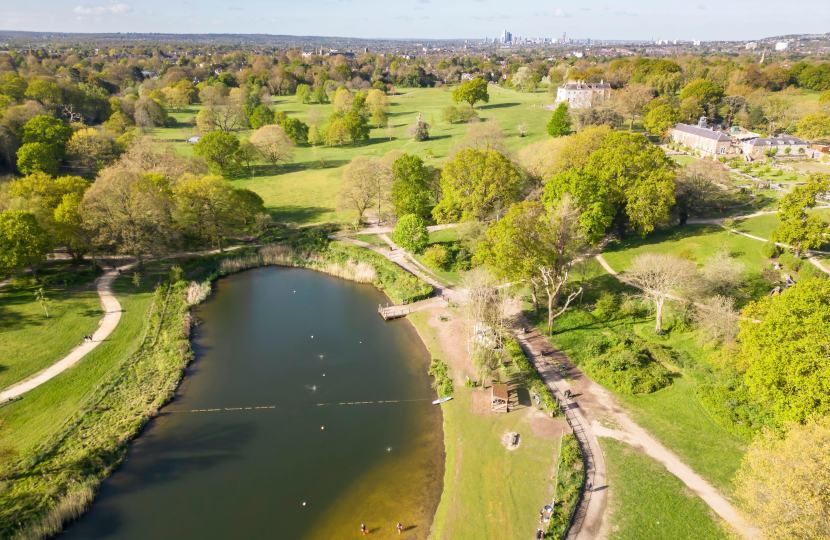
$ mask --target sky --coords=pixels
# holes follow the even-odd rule
[[[479,39],[500,36],[504,29],[523,37],[561,37],[564,31],[572,38],[619,39],[743,40],[790,34],[824,33],[830,31],[830,0],[736,0],[713,2],[705,0],[606,0],[561,2],[536,0],[165,0],[0,0],[0,30],[60,32],[255,33],[281,35],[339,36],[363,38]]]

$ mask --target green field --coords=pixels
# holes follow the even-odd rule
[[[0,409],[0,420],[4,421],[4,442],[22,453],[46,439],[79,410],[94,393],[101,381],[131,355],[140,341],[153,293],[154,279],[146,279],[139,290],[135,288],[130,277],[124,276],[114,282],[114,291],[124,311],[119,324],[107,340],[94,349],[72,368],[25,394],[18,400]],[[96,307],[101,308],[96,296]],[[47,335],[41,335],[41,339],[48,339]]]
[[[610,489],[609,510],[610,540],[681,540],[692,539],[725,540],[731,537],[725,530],[725,525],[719,517],[715,516],[707,504],[695,495],[677,478],[667,471],[664,466],[626,444],[610,438],[599,438],[607,463],[607,482]]]
[[[349,221],[354,216],[338,214],[335,208],[335,197],[340,186],[344,167],[356,156],[380,157],[392,150],[418,155],[429,165],[438,165],[444,161],[467,130],[467,124],[448,124],[441,120],[441,109],[453,103],[449,89],[425,89],[389,97],[390,105],[389,121],[392,126],[392,140],[388,137],[386,128],[372,129],[369,140],[358,145],[335,148],[323,146],[313,147],[306,145],[297,147],[294,163],[278,171],[264,165],[256,167],[256,176],[231,181],[235,186],[252,189],[262,196],[268,209],[275,220],[305,224],[334,220]],[[549,138],[544,127],[552,114],[540,107],[551,101],[546,93],[518,93],[490,86],[490,102],[475,105],[481,120],[495,118],[506,135],[505,143],[510,150],[517,151],[530,143]],[[194,120],[200,106],[194,106],[172,114],[182,125],[176,127],[147,130],[153,138],[176,139],[175,148],[186,155],[192,153],[192,146],[184,142],[191,135],[192,127],[185,124]],[[318,108],[324,121],[334,110],[332,104],[312,105],[297,103],[293,96],[274,98],[274,109],[306,121],[308,110]],[[419,111],[432,127],[430,140],[421,143],[405,137],[408,126],[414,123]],[[529,125],[527,137],[520,137],[515,127],[523,122]],[[252,131],[240,132],[239,137],[249,137]],[[432,151],[434,158],[425,158],[428,150]]]
[[[507,414],[495,415],[479,415],[471,411],[471,393],[484,391],[464,387],[460,374],[453,372],[455,390],[454,399],[443,408],[445,449],[447,454],[443,491],[430,536],[435,539],[532,538],[538,526],[538,510],[545,504],[549,504],[553,493],[552,478],[557,457],[558,440],[536,436],[530,426],[530,414],[540,414],[528,407]],[[426,310],[409,315],[434,358],[447,359],[437,337],[437,332],[428,321],[432,315]],[[510,451],[502,444],[502,436],[509,431],[520,433],[521,443],[517,449]]]
[[[415,258],[422,264],[430,269],[434,275],[438,277],[441,281],[453,286],[458,286],[461,282],[461,274],[459,271],[448,269],[437,268],[428,264],[422,254],[414,254]],[[435,231],[430,233],[428,247],[437,244],[442,244],[448,246],[458,240],[457,230],[452,228]]]
[[[92,334],[97,328],[103,313],[93,280],[94,275],[84,276],[84,283],[66,287],[55,284],[43,286],[47,300],[48,318],[34,294],[41,287],[26,278],[0,288],[0,390],[10,386],[48,367],[63,357],[82,341],[84,335]],[[59,269],[43,272],[45,278]]]
[[[762,238],[769,239],[773,230],[779,226],[780,222],[777,213],[772,213],[736,221],[735,229]],[[825,220],[830,220],[830,209],[814,209],[807,211],[823,218]]]

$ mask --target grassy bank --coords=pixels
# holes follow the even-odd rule
[[[63,357],[82,341],[84,335],[91,334],[96,330],[103,313],[94,282],[96,275],[90,266],[77,269],[69,269],[64,266],[56,266],[42,270],[41,283],[35,283],[31,276],[24,276],[0,289],[0,389],[10,386],[44,369]],[[47,300],[48,317],[35,295],[41,287]]]
[[[190,306],[203,300],[210,292],[209,282],[217,277],[265,264],[306,267],[356,281],[374,283],[401,301],[414,301],[431,293],[431,287],[376,254],[336,243],[323,250],[303,251],[279,245],[187,260],[168,274],[148,267],[145,279],[137,287],[127,275],[116,279],[113,289],[124,310],[121,322],[108,339],[68,371],[29,392],[19,400],[0,408],[3,459],[0,479],[0,539],[38,540],[58,533],[65,522],[77,518],[93,500],[99,481],[111,473],[126,454],[127,445],[172,396],[190,358]]]
[[[76,518],[91,502],[100,479],[110,474],[124,456],[129,441],[140,433],[146,423],[171,396],[191,356],[189,342],[190,322],[184,296],[187,282],[164,282],[153,292],[150,309],[142,313],[144,324],[132,353],[120,358],[115,354],[116,366],[86,386],[88,394],[53,433],[34,443],[3,471],[5,479],[0,497],[0,538],[36,539],[46,538],[60,531],[64,522]],[[68,378],[58,377],[34,391],[58,393]],[[32,403],[37,396],[27,394],[20,403]],[[29,431],[29,424],[19,425],[19,429]],[[70,377],[83,370],[69,370]]]
[[[610,492],[608,519],[611,531],[609,536],[610,540],[676,540],[687,539],[726,540],[731,537],[726,531],[723,523],[700,498],[695,495],[677,478],[666,470],[664,466],[626,444],[610,438],[600,438],[607,466],[607,482]]]
[[[460,383],[461,375],[451,372],[455,382],[454,400],[443,405],[446,460],[444,489],[429,538],[437,539],[501,539],[532,538],[537,528],[539,508],[551,502],[554,486],[550,478],[554,475],[560,437],[536,432],[539,422],[552,422],[540,411],[528,405],[527,390],[516,390],[522,403],[519,409],[508,414],[478,413],[474,410],[475,393],[490,392],[479,388],[468,388]],[[407,317],[415,326],[434,358],[450,363],[448,354],[443,347],[438,331],[429,320],[433,317],[429,311],[419,311]],[[517,449],[509,450],[503,443],[506,433],[519,433],[521,441]]]

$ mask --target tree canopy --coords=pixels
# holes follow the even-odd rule
[[[430,172],[418,156],[405,154],[392,162],[392,186],[391,195],[393,210],[398,217],[409,214],[414,214],[424,218],[429,216],[431,199],[430,180]]]
[[[476,78],[463,83],[453,91],[452,96],[453,101],[457,104],[461,102],[466,102],[473,108],[477,102],[481,101],[485,103],[489,103],[489,98],[487,82],[479,78]]]

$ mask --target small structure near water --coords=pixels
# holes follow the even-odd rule
[[[498,412],[505,413],[509,412],[509,392],[506,384],[497,383],[493,383],[491,387],[491,396],[492,412]]]

